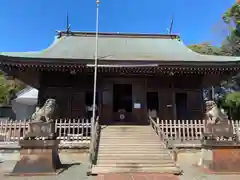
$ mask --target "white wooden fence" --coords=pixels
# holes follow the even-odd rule
[[[177,140],[186,142],[187,141],[201,140],[202,136],[202,131],[203,133],[205,129],[205,125],[204,120],[164,120],[156,119],[156,122],[162,131],[165,132],[165,133],[169,140]],[[228,122],[232,124],[234,133],[236,133],[238,128],[240,128],[240,120],[232,120]]]
[[[61,139],[61,143],[72,142],[72,141],[79,142],[89,143],[90,142],[91,130],[91,124],[90,119],[86,119],[82,118],[84,119],[57,119],[55,125],[55,130],[57,134],[57,139]],[[25,136],[29,129],[28,125],[29,121],[27,120],[15,120],[17,121],[9,120],[1,120],[0,125],[0,141],[5,142],[17,142],[22,139]]]
[[[156,123],[165,134],[168,139],[169,140],[185,142],[198,141],[202,139],[202,133],[205,129],[205,125],[204,120],[164,120],[156,119]],[[61,139],[61,145],[66,147],[74,145],[71,144],[84,144],[89,146],[90,142],[91,132],[91,124],[90,119],[70,119],[57,119],[55,124],[55,128],[57,135],[57,139]],[[10,120],[0,120],[0,142],[9,143],[16,143],[25,136],[28,131],[28,126],[29,120],[20,120],[16,121]],[[232,123],[234,132],[240,127],[240,120],[231,120],[230,123]]]

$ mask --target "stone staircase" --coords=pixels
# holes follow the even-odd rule
[[[160,140],[159,136],[155,133],[151,126],[106,126],[102,128],[100,136],[100,140],[98,149],[98,153],[96,165],[93,166],[92,170],[92,174],[110,173],[113,172],[117,173],[130,172],[156,172],[163,173],[180,174],[180,168],[176,164],[171,156],[170,152]]]

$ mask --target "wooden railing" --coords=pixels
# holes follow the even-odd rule
[[[175,145],[170,142],[169,139],[159,126],[159,124],[157,124],[157,119],[155,119],[149,116],[149,120],[150,124],[154,130],[158,135],[160,137],[160,141],[164,143],[162,144],[166,147],[164,148],[168,148],[171,147],[171,151],[169,151],[170,154],[175,162],[177,161],[176,151],[177,153]]]
[[[157,133],[160,138],[161,141],[164,142],[165,145],[168,146],[168,137],[163,133],[165,132],[162,132],[160,128],[155,119],[149,116],[149,120],[150,124],[155,132]]]
[[[168,139],[169,140],[175,140],[184,142],[189,141],[201,140],[202,136],[202,132],[206,131],[205,130],[205,124],[204,120],[161,120],[158,118],[157,117],[155,121],[157,125],[163,132],[164,132]],[[229,120],[229,123],[231,123],[233,128],[234,133],[236,133],[240,127],[240,120]]]
[[[91,129],[91,124],[90,120],[85,118],[79,119],[71,119],[65,118],[67,119],[56,119],[55,127],[55,131],[57,135],[57,139],[61,139],[61,143],[76,141],[79,142],[90,143]],[[31,121],[27,120],[2,120],[0,123],[0,141],[5,142],[18,142],[19,140],[24,138],[29,129],[28,124]]]

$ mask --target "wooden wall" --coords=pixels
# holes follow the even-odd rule
[[[57,111],[56,116],[60,118],[69,118],[86,117],[85,94],[88,91],[92,91],[93,79],[91,75],[72,75],[68,73],[44,72],[46,73],[42,73],[41,81],[41,85],[39,93],[39,104],[41,107],[48,98],[52,98],[56,99],[57,103]]]
[[[204,109],[203,105],[202,86],[201,88],[202,77],[200,76],[161,76],[163,77],[152,78],[148,78],[147,81],[147,91],[150,92],[158,92],[159,106],[158,113],[158,117],[161,119],[178,119],[177,114],[176,103],[175,99],[176,95],[176,93],[186,93],[187,95],[187,105],[186,118],[189,119],[201,119],[203,115]]]
[[[187,93],[187,106],[186,119],[201,119],[204,111],[201,86],[202,78],[201,76],[171,76],[149,77],[136,77],[129,75],[124,77],[119,75],[111,76],[104,76],[99,73],[98,78],[97,92],[98,90],[98,103],[100,119],[102,123],[111,123],[116,116],[116,113],[113,113],[113,84],[132,84],[132,106],[136,103],[141,103],[141,109],[133,109],[132,113],[128,115],[137,123],[147,123],[147,111],[146,96],[147,92],[158,92],[159,105],[158,116],[161,119],[177,119],[175,101],[175,94],[179,92],[183,92]],[[39,95],[39,104],[42,106],[46,99],[51,98],[56,98],[58,106],[57,115],[59,117],[69,117],[73,118],[78,117],[86,117],[85,92],[93,90],[93,78],[92,74],[82,74],[72,75],[68,73],[46,72],[42,72],[40,83],[41,85]]]

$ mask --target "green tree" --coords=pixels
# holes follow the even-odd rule
[[[211,45],[207,43],[204,43],[200,44],[196,44],[190,45],[187,47],[194,51],[201,54],[214,55],[220,55],[221,49],[217,47]]]
[[[20,81],[15,79],[11,80],[7,80],[3,73],[4,72],[0,72],[0,104],[9,104],[11,99],[15,96],[17,92],[18,92],[24,88],[25,88],[25,84]]]
[[[233,93],[226,94],[226,96],[222,99],[222,103],[221,103],[224,108],[230,110],[231,115],[233,119],[239,119],[240,115],[240,92],[231,92]]]
[[[224,55],[235,56],[239,56],[240,54],[240,1],[238,0],[234,3],[232,7],[231,7],[223,14],[222,18],[224,22],[225,23],[229,26],[230,30],[230,32],[226,39],[223,43],[221,48],[222,50],[222,54]]]

